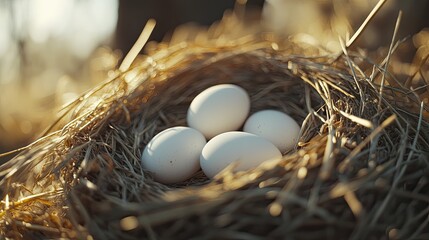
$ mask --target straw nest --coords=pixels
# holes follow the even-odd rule
[[[228,28],[221,24],[202,39],[169,45],[157,44],[149,47],[146,55],[138,57],[130,68],[122,73],[118,71],[107,81],[84,95],[63,109],[63,116],[46,135],[21,151],[19,155],[1,167],[1,191],[0,233],[7,238],[26,239],[67,238],[90,239],[359,239],[429,239],[429,147],[428,124],[423,117],[424,107],[413,92],[405,88],[385,67],[386,61],[373,61],[361,52],[346,51],[341,54],[331,54],[318,46],[295,39],[283,39],[259,32],[240,38],[234,37],[235,26],[228,36]],[[141,166],[140,157],[145,144],[157,133],[168,127],[186,124],[186,112],[192,98],[208,87],[220,83],[234,83],[246,89],[251,97],[253,111],[269,108],[279,109],[289,114],[302,125],[301,136],[296,148],[275,164],[265,164],[253,170],[234,174],[227,170],[211,181],[200,172],[184,183],[168,186],[155,182]],[[223,26],[223,33],[215,31]]]

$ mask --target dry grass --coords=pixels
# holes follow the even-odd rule
[[[0,233],[8,238],[25,239],[66,238],[89,239],[355,239],[429,239],[429,124],[422,114],[428,111],[414,92],[395,83],[396,77],[387,71],[388,59],[377,63],[360,53],[345,48],[342,54],[331,54],[319,47],[298,39],[283,39],[251,29],[253,34],[238,38],[235,17],[230,17],[194,41],[169,46],[165,44],[152,45],[146,56],[140,56],[128,70],[116,73],[112,78],[63,109],[64,117],[58,121],[46,135],[25,149],[11,161],[0,167],[2,196],[0,219]],[[277,163],[263,165],[251,171],[233,174],[227,170],[211,182],[200,172],[186,182],[171,187],[152,181],[150,174],[142,169],[140,159],[143,148],[154,135],[168,127],[186,124],[186,112],[191,100],[205,88],[220,83],[234,83],[246,89],[251,97],[252,112],[266,108],[277,108],[289,114],[302,124],[301,138],[297,148]]]

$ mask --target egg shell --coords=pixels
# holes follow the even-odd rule
[[[192,176],[196,172],[200,169],[199,160],[200,155],[203,148],[206,143],[205,137],[198,131],[192,128],[179,126],[177,127],[169,128],[159,133],[154,137],[150,141],[145,148],[142,155],[142,162],[143,168],[151,172],[152,172],[154,179],[165,184],[178,183],[186,180]]]
[[[251,115],[246,121],[243,128],[243,131],[255,134],[264,138],[271,142],[283,153],[293,149],[299,137],[300,127],[294,119],[288,115],[280,111],[274,110],[262,110]]]
[[[191,103],[187,113],[187,122],[189,126],[198,130],[208,139],[209,139],[221,133],[229,131],[237,130],[242,127],[250,111],[250,99],[246,91],[242,88],[236,85],[230,84],[220,84],[208,88],[196,96]]]
[[[220,134],[210,140],[203,149],[200,158],[200,164],[203,171],[209,178],[212,178],[232,163],[238,164],[234,167],[234,171],[242,171],[254,168],[267,161],[281,159],[282,155],[278,149],[270,142],[263,138],[253,134],[242,132],[234,131]]]

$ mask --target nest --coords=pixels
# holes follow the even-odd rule
[[[429,126],[423,117],[424,107],[384,66],[373,61],[362,52],[354,52],[347,49],[341,54],[333,54],[315,45],[293,39],[282,39],[259,31],[241,38],[212,30],[210,37],[178,44],[157,44],[148,47],[146,55],[139,56],[128,70],[115,72],[112,77],[63,109],[63,115],[48,133],[26,148],[15,158],[1,167],[1,192],[0,233],[7,238],[24,239],[66,238],[77,239],[387,239],[429,239],[429,135]],[[246,89],[251,97],[252,107],[251,112],[269,108],[283,110],[303,126],[297,147],[278,162],[264,165],[250,171],[234,173],[227,169],[211,181],[200,172],[187,181],[176,185],[165,185],[158,183],[142,168],[140,158],[145,146],[155,134],[169,127],[186,124],[186,111],[193,98],[207,87],[222,83],[234,83]]]

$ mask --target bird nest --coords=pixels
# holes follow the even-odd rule
[[[1,167],[1,192],[0,233],[7,238],[30,239],[62,238],[83,239],[353,239],[421,239],[429,237],[429,153],[428,124],[423,117],[424,107],[387,69],[388,59],[377,64],[361,51],[353,51],[344,47],[343,52],[333,54],[316,45],[293,38],[284,39],[260,31],[240,38],[214,31],[210,37],[170,45],[162,43],[148,46],[146,54],[138,57],[126,71],[117,71],[104,83],[88,92],[62,110],[63,115],[45,135],[24,149],[13,159]],[[143,149],[153,136],[166,128],[186,124],[187,108],[194,97],[206,88],[220,83],[233,83],[246,89],[251,98],[251,112],[269,108],[279,109],[293,117],[302,127],[298,145],[279,162],[263,164],[255,169],[236,173],[226,169],[210,181],[201,171],[185,182],[173,185],[164,185],[157,182],[143,168],[140,160]]]

